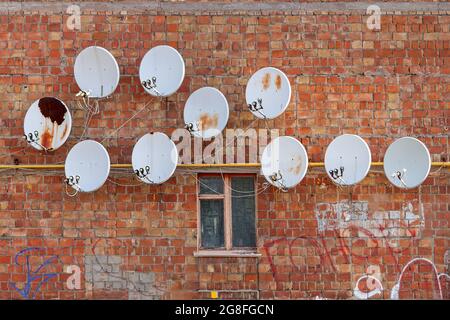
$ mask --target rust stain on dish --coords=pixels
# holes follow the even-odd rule
[[[281,76],[279,75],[276,76],[275,84],[277,89],[279,90],[281,87],[282,83]]]
[[[53,137],[52,133],[50,133],[48,129],[46,129],[43,134],[42,134],[40,138],[41,138],[40,143],[43,147],[47,149],[51,149],[52,147],[53,141]]]
[[[68,129],[67,122],[64,127],[64,129],[62,135],[60,137],[61,140],[64,139],[65,136],[67,132]]]
[[[67,110],[63,103],[57,99],[55,98],[49,97],[45,97],[40,99],[38,105],[43,116],[51,119],[51,122],[55,122],[59,125],[61,125],[64,121],[64,117]]]
[[[266,73],[263,77],[262,81],[263,89],[266,90],[268,89],[270,85],[270,81],[271,77],[270,73]]]
[[[60,140],[63,140],[68,131],[68,126],[65,122],[64,128],[60,127],[65,121],[65,116],[67,109],[63,103],[59,100],[55,98],[51,97],[44,97],[39,100],[38,104],[41,114],[45,117],[45,121],[43,129],[43,132],[40,136],[40,144],[46,149],[50,150],[54,148],[54,144],[58,144]],[[61,136],[58,134],[62,132]]]
[[[218,124],[218,114],[214,114],[214,116],[210,116],[208,113],[204,113],[200,115],[199,122],[199,129],[202,130],[207,130],[213,128],[217,128]]]
[[[295,174],[295,175],[299,175],[299,174],[301,170],[301,166],[302,162],[300,157],[295,157],[294,162],[294,166],[289,169],[289,172],[291,172]]]

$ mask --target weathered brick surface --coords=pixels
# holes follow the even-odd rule
[[[178,93],[161,101],[153,100],[145,111],[104,142],[114,163],[130,163],[132,146],[138,138],[149,131],[171,132],[183,126],[182,114],[184,103],[191,92],[205,85],[215,86],[225,94],[230,104],[229,128],[246,128],[254,119],[245,106],[245,84],[252,73],[262,66],[275,66],[286,72],[292,85],[292,101],[284,115],[267,123],[284,134],[298,137],[306,147],[311,161],[322,161],[326,147],[335,136],[344,133],[358,133],[369,143],[374,161],[382,161],[385,150],[395,138],[406,135],[418,136],[429,147],[433,161],[449,161],[449,61],[450,17],[444,13],[403,13],[383,15],[381,31],[368,31],[365,22],[367,17],[358,13],[317,12],[313,15],[300,12],[272,12],[259,16],[255,14],[162,13],[123,9],[83,12],[80,31],[69,31],[66,26],[67,15],[41,12],[2,12],[0,18],[0,157],[2,164],[62,164],[68,151],[76,143],[83,130],[85,112],[76,107],[74,94],[79,91],[72,75],[75,56],[84,47],[95,44],[107,48],[117,59],[121,73],[120,85],[112,98],[101,103],[101,113],[93,117],[86,134],[90,138],[102,141],[152,98],[140,87],[138,72],[140,60],[152,46],[168,43],[178,49],[185,59],[186,77]],[[391,186],[378,168],[352,190],[335,188],[321,170],[312,170],[298,187],[286,194],[269,189],[258,196],[257,230],[259,258],[195,258],[197,217],[195,175],[180,172],[161,186],[136,186],[136,180],[113,173],[110,180],[98,192],[66,197],[61,171],[0,171],[0,299],[29,298],[50,299],[128,298],[141,299],[206,298],[209,290],[224,290],[220,298],[354,298],[355,283],[363,274],[374,272],[385,290],[374,298],[388,298],[404,266],[415,257],[431,259],[439,273],[449,273],[450,240],[449,189],[448,171],[433,172],[420,188],[408,191],[397,190]],[[54,153],[38,153],[21,138],[24,113],[33,101],[45,95],[57,96],[71,106],[74,123],[72,134],[65,146]],[[402,276],[400,298],[441,298],[433,269],[427,263],[415,263]],[[21,291],[27,282],[25,256],[14,257],[26,247],[33,270],[44,264],[39,274],[47,274],[48,280],[36,291],[40,278],[31,283],[33,291]],[[80,265],[82,275],[81,290],[67,289],[64,265]],[[450,299],[449,279],[441,275],[440,282],[444,298]],[[260,122],[254,126],[264,128],[266,123]],[[363,292],[366,281],[360,281]]]

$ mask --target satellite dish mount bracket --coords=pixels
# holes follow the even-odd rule
[[[76,97],[81,97],[83,102],[82,103],[78,102],[79,106],[83,109],[84,109],[93,114],[98,114],[99,112],[99,108],[98,101],[96,100],[95,99],[93,104],[90,103],[90,97],[91,93],[89,90],[85,91],[84,90],[80,90],[76,95]]]
[[[284,185],[283,178],[282,173],[281,175],[280,169],[278,172],[274,172],[270,177],[271,181],[278,184],[280,189],[284,192],[287,192],[288,190],[288,188]]]

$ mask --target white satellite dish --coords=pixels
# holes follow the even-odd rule
[[[151,184],[159,184],[168,180],[173,174],[176,168],[178,161],[178,154],[177,149],[173,141],[166,135],[163,133],[158,132],[147,134],[141,137],[135,145],[132,152],[132,166],[135,173],[141,181]]]
[[[365,178],[369,171],[371,163],[371,153],[368,145],[362,138],[356,135],[348,134],[344,134],[334,139],[327,148],[325,155],[325,168],[327,173],[331,180],[340,185],[353,185],[358,183]]]
[[[291,86],[287,77],[283,72],[278,69],[271,67],[266,67],[259,70],[252,75],[247,84],[246,91],[246,101],[250,111],[257,117],[263,119],[272,119],[277,117],[285,111],[289,104],[291,96]]]
[[[74,70],[75,79],[81,91],[86,94],[90,98],[103,98],[112,94],[118,86],[120,75],[119,67],[113,55],[107,50],[101,47],[95,46],[87,47],[79,53],[75,61]]]
[[[184,110],[184,120],[187,128],[194,136],[208,139],[217,135],[222,132],[228,122],[229,112],[228,102],[223,94],[218,89],[211,87],[204,87],[197,90],[190,95],[186,103]]]
[[[305,177],[308,166],[308,158],[307,153],[303,145],[295,138],[287,136],[281,136],[271,141],[264,149],[261,159],[261,170],[267,181],[273,185],[283,190],[294,187],[296,185]]]
[[[82,192],[90,192],[98,190],[107,180],[110,170],[110,158],[108,153],[104,146],[98,142],[91,140],[86,140],[78,143],[71,149],[66,158],[65,167],[66,183],[68,184],[76,190]]]
[[[407,189],[416,187],[423,183],[429,174],[431,166],[431,158],[428,150],[424,143],[413,137],[403,137],[393,142],[388,148],[384,157],[384,170],[387,177],[390,182],[397,187]]]
[[[62,146],[70,135],[72,124],[72,120],[70,112],[66,105],[59,99],[52,97],[44,97],[35,101],[29,108],[25,116],[24,123],[24,136],[28,143],[30,143],[35,149],[50,151],[55,150]]]
[[[153,48],[146,53],[141,62],[139,71],[140,81],[146,91],[152,95],[164,97],[169,96],[177,91],[183,82],[185,74],[185,65],[182,57],[176,49],[166,45],[161,45]]]

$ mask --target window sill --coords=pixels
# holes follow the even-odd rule
[[[252,258],[261,257],[261,254],[256,252],[257,251],[249,251],[241,250],[243,251],[235,250],[201,250],[194,252],[194,257],[227,257],[248,258]]]

